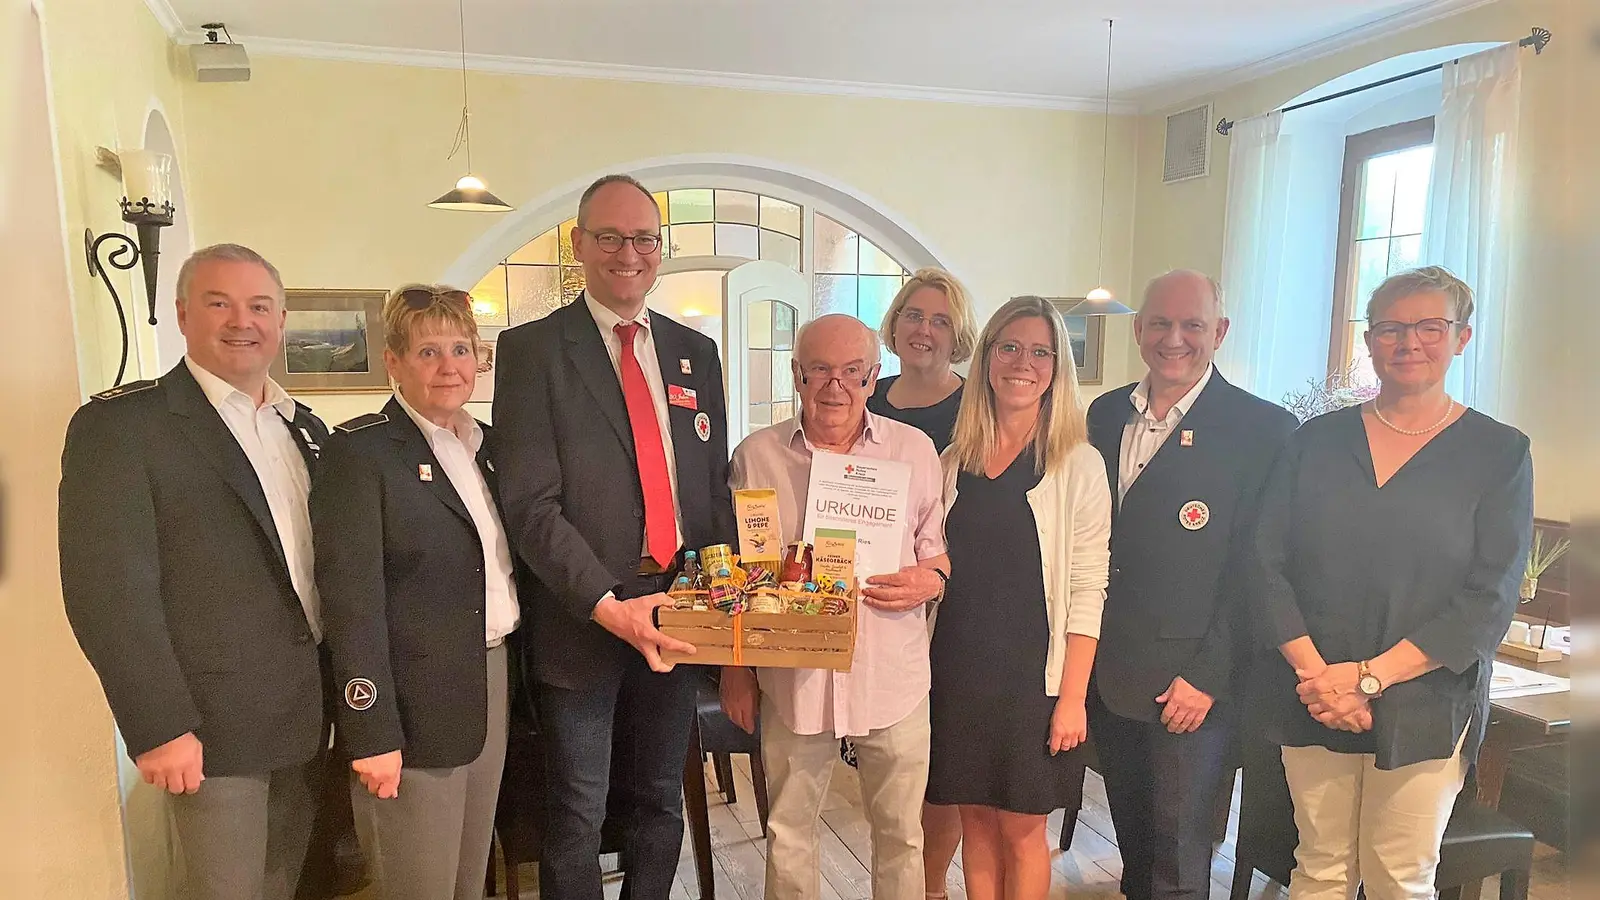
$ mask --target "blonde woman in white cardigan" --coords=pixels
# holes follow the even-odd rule
[[[980,338],[950,446],[943,455],[946,480],[946,529],[952,572],[932,636],[931,751],[928,803],[960,807],[966,894],[973,900],[1041,900],[1049,894],[1050,860],[1045,817],[1054,809],[1075,801],[1082,782],[1081,752],[1075,752],[1087,737],[1086,691],[1097,645],[1109,563],[1110,495],[1104,461],[1088,441],[1066,326],[1052,304],[1038,297],[1018,297],[998,309]]]

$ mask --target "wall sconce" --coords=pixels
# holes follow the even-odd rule
[[[126,370],[130,344],[130,330],[122,302],[111,279],[108,266],[126,272],[141,262],[147,294],[150,326],[157,323],[155,311],[157,289],[160,229],[172,224],[175,211],[171,201],[173,160],[169,155],[146,150],[129,150],[116,155],[124,190],[120,204],[123,221],[136,227],[137,243],[121,232],[108,232],[97,237],[90,228],[85,230],[85,248],[90,275],[99,277],[112,297],[118,314],[122,335],[121,359],[113,387],[120,385]],[[100,255],[102,247],[109,242],[113,245],[102,262]]]

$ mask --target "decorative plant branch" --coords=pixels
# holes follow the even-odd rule
[[[1525,604],[1537,597],[1539,577],[1566,554],[1571,545],[1567,538],[1557,539],[1547,544],[1545,540],[1545,530],[1535,527],[1529,554],[1519,592],[1519,603]],[[1550,613],[1554,602],[1549,600],[1538,628],[1538,637],[1535,641],[1530,634],[1529,644],[1542,649],[1548,637]]]
[[[1563,537],[1547,544],[1545,540],[1545,529],[1535,528],[1522,582],[1521,598],[1524,603],[1532,599],[1537,594],[1537,583],[1542,574],[1565,555],[1570,548],[1570,541]]]
[[[1333,373],[1320,381],[1316,379],[1307,379],[1307,387],[1304,391],[1287,393],[1280,403],[1302,422],[1323,414],[1359,404],[1371,399],[1377,395],[1379,387],[1368,382],[1358,371],[1358,364],[1353,362],[1342,371]]]

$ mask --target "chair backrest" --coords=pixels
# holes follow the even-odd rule
[[[1242,781],[1236,849],[1236,866],[1247,866],[1261,872],[1277,883],[1287,885],[1295,863],[1294,854],[1298,844],[1298,834],[1294,819],[1293,806],[1282,761],[1280,748],[1275,744],[1246,736],[1242,741]]]

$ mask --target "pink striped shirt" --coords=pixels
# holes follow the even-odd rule
[[[894,725],[911,713],[928,694],[930,683],[926,607],[899,613],[885,613],[862,603],[859,608],[857,645],[850,673],[813,669],[758,669],[761,691],[772,700],[787,727],[796,734],[833,733],[837,737],[857,736]],[[901,555],[902,568],[945,553],[942,470],[932,441],[919,429],[866,412],[866,428],[850,454],[909,463],[911,470],[906,530]],[[756,431],[739,444],[732,457],[730,480],[733,489],[770,488],[777,490],[784,542],[799,540],[804,523],[813,448],[796,418]]]

